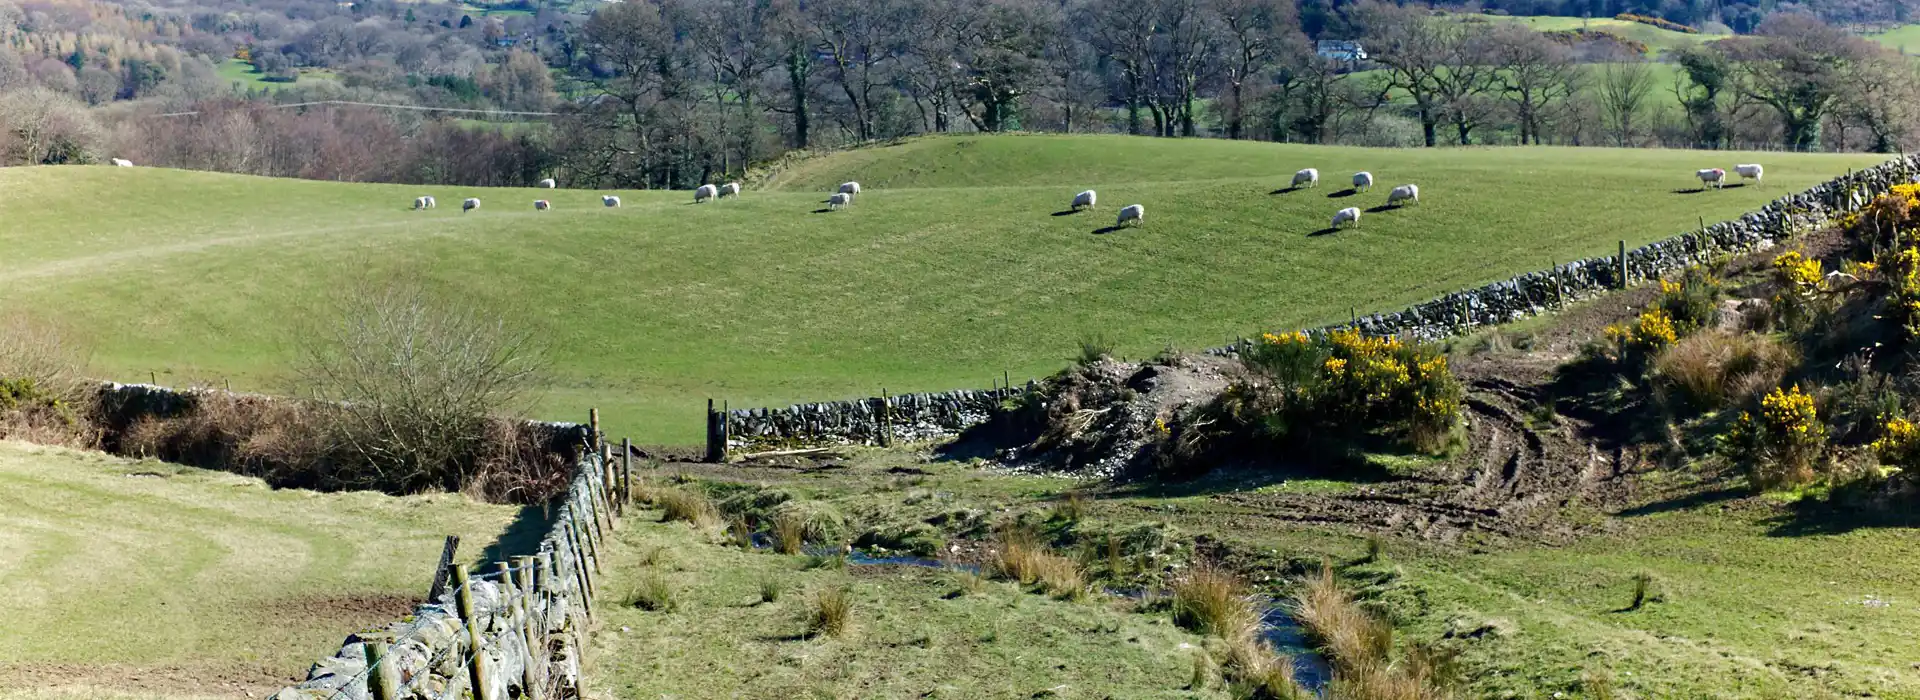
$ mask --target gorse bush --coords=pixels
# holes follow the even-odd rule
[[[1882,426],[1882,434],[1869,445],[1878,460],[1883,465],[1904,470],[1920,467],[1920,426],[1904,418],[1895,416],[1886,419]]]
[[[1782,327],[1799,330],[1804,328],[1823,311],[1825,272],[1819,260],[1806,258],[1801,253],[1791,251],[1776,257],[1772,264],[1772,280],[1778,289],[1770,303]]]
[[[1281,442],[1297,442],[1319,436],[1378,431],[1406,441],[1418,449],[1435,453],[1443,448],[1459,418],[1462,391],[1445,358],[1432,348],[1405,343],[1395,338],[1368,338],[1348,329],[1323,335],[1268,334],[1241,354],[1252,376],[1233,384],[1215,401],[1214,412],[1227,426],[1250,431],[1255,438]]]
[[[1729,456],[1748,470],[1750,481],[1758,489],[1765,490],[1806,485],[1814,480],[1819,460],[1823,457],[1827,439],[1826,428],[1819,418],[1813,397],[1805,393],[1797,385],[1785,390],[1776,388],[1763,398],[1758,414],[1743,412],[1724,439]]]
[[[1633,368],[1642,367],[1662,351],[1678,342],[1679,336],[1671,316],[1663,309],[1656,307],[1645,311],[1629,324],[1613,324],[1606,327],[1603,332],[1611,359],[1618,365]]]
[[[1685,270],[1680,281],[1660,280],[1660,294],[1651,306],[1664,312],[1673,324],[1676,336],[1684,337],[1702,329],[1713,327],[1719,320],[1719,300],[1722,295],[1722,282],[1707,269],[1697,266]]]

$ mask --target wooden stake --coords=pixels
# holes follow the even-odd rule
[[[1626,289],[1629,285],[1629,271],[1624,240],[1618,241],[1618,269],[1620,284],[1620,289]]]
[[[367,681],[371,700],[396,700],[399,685],[397,669],[391,665],[382,663],[388,652],[389,645],[381,642],[363,642],[362,646],[369,671]]]
[[[474,616],[474,607],[469,575],[464,566],[454,566],[453,571],[453,580],[456,586],[456,611],[462,621],[471,620]]]
[[[590,437],[593,446],[597,448],[601,446],[603,442],[601,437],[599,412],[597,408],[590,408]]]
[[[631,442],[629,438],[623,438],[622,445],[622,453],[623,457],[621,473],[621,493],[620,500],[622,509],[631,502],[631,478],[632,456]]]
[[[491,686],[487,681],[488,675],[487,669],[489,665],[485,650],[485,638],[477,621],[469,619],[466,624],[469,651],[471,651],[469,666],[470,681],[474,700],[496,700]]]
[[[450,535],[445,538],[443,550],[435,571],[429,595],[427,599],[429,603],[437,602],[441,596],[445,593],[450,569],[454,567],[454,557],[460,541],[459,535]]]

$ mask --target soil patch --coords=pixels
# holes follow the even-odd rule
[[[245,698],[263,697],[299,680],[274,669],[237,663],[143,666],[119,664],[42,663],[0,664],[0,686],[21,689],[92,691],[108,690],[159,695],[182,695]]]

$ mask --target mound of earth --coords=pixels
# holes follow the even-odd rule
[[[965,448],[998,447],[993,461],[1005,469],[1021,472],[1061,472],[1096,478],[1115,478],[1139,473],[1153,464],[1158,436],[1182,413],[1213,398],[1228,385],[1230,374],[1240,366],[1236,359],[1178,354],[1140,363],[1123,362],[1107,358],[1076,366],[1046,381],[1036,397],[999,421],[969,432],[959,443]]]

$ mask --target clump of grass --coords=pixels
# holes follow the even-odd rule
[[[651,567],[663,565],[669,563],[671,559],[671,550],[664,547],[654,547],[647,550],[638,560],[641,566]]]
[[[1384,620],[1364,610],[1338,582],[1330,565],[1325,565],[1319,576],[1308,579],[1297,605],[1296,617],[1331,660],[1335,673],[1326,695],[1337,700],[1441,700],[1452,696],[1448,689],[1457,674],[1451,653],[1414,644],[1401,660],[1393,659],[1393,628]]]
[[[1687,337],[1663,351],[1654,359],[1650,376],[1656,396],[1672,410],[1707,411],[1749,403],[1780,383],[1797,361],[1792,350],[1768,337],[1750,333],[1734,334],[1716,330],[1708,330]]]
[[[1197,633],[1217,636],[1231,641],[1252,635],[1258,628],[1260,616],[1252,599],[1250,588],[1245,581],[1231,571],[1210,563],[1196,564],[1186,575],[1175,581],[1172,588],[1172,604],[1176,623]]]
[[[1581,688],[1591,700],[1612,700],[1615,696],[1611,674],[1599,669],[1589,668],[1583,672],[1581,680]]]
[[[1081,365],[1089,365],[1114,356],[1115,350],[1115,344],[1103,334],[1096,333],[1081,337],[1079,344],[1079,353],[1076,359]]]
[[[803,517],[791,512],[783,512],[774,517],[770,530],[775,548],[779,553],[788,555],[799,554],[803,550],[806,539],[806,525]]]
[[[853,610],[852,590],[843,586],[835,586],[818,591],[812,596],[807,609],[807,637],[827,636],[838,637],[843,635],[850,629]]]
[[[846,553],[834,553],[832,554],[812,554],[807,557],[804,566],[806,570],[827,569],[845,569],[847,562]]]
[[[1068,523],[1075,523],[1082,519],[1085,513],[1086,501],[1085,497],[1077,492],[1069,492],[1055,502],[1049,515],[1049,522]]]
[[[1211,655],[1203,650],[1196,649],[1193,656],[1191,673],[1188,690],[1204,690],[1210,685],[1215,674],[1215,670]]]
[[[950,567],[951,575],[957,589],[953,597],[959,597],[965,595],[976,595],[981,593],[987,588],[988,579],[977,570],[963,567]]]
[[[1068,557],[1048,553],[1039,557],[1035,562],[1037,581],[1040,589],[1050,595],[1065,600],[1079,600],[1085,597],[1089,589],[1084,573],[1079,563]]]
[[[1631,603],[1625,610],[1634,611],[1641,609],[1648,600],[1649,590],[1652,580],[1651,575],[1645,572],[1634,574],[1633,580],[1633,594]]]
[[[717,509],[705,495],[694,491],[678,488],[663,488],[655,492],[655,503],[664,510],[663,522],[683,521],[704,528],[717,526],[719,522]]]
[[[752,549],[752,542],[753,530],[749,521],[744,515],[737,514],[730,517],[726,528],[726,532],[729,544],[745,549]]]
[[[768,576],[759,581],[759,594],[761,603],[770,603],[777,602],[784,589],[784,583],[778,578]]]
[[[642,574],[628,600],[630,604],[644,610],[658,612],[669,612],[677,606],[671,585],[663,572],[655,570]]]
[[[1037,585],[1043,591],[1060,597],[1077,599],[1085,594],[1087,587],[1085,576],[1078,562],[1053,552],[1030,530],[1022,528],[1009,528],[1000,532],[993,557],[989,563],[992,574],[996,577],[1026,585]]]

